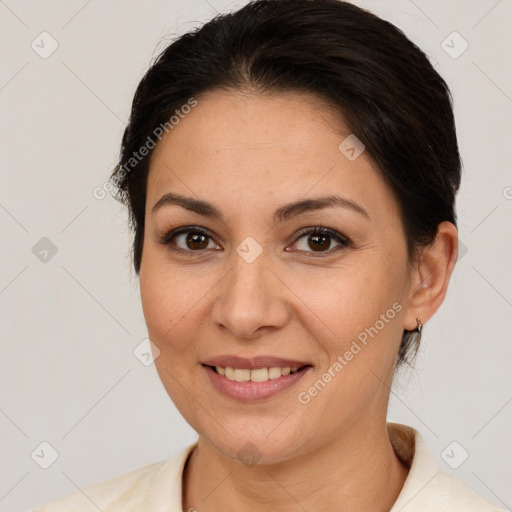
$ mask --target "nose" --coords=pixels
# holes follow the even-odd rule
[[[286,299],[287,291],[286,287],[281,280],[276,277],[275,272],[271,269],[264,252],[253,263],[248,263],[236,253],[234,253],[232,268],[222,280],[217,288],[217,294],[212,311],[212,319],[215,325],[227,331],[236,339],[253,340],[285,326],[289,320],[289,310]]]

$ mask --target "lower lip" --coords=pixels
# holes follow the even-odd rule
[[[224,395],[234,399],[245,401],[255,401],[269,398],[288,388],[297,382],[308,372],[311,367],[307,366],[298,371],[285,376],[282,376],[276,379],[272,379],[262,382],[247,381],[243,382],[233,381],[219,374],[209,366],[202,365],[214,387]]]

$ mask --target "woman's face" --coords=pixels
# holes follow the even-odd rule
[[[261,94],[213,91],[197,98],[198,104],[160,141],[152,157],[148,181],[144,243],[140,274],[141,298],[150,338],[161,352],[154,362],[166,390],[189,424],[219,452],[230,458],[259,458],[261,463],[273,463],[299,456],[328,444],[341,435],[370,428],[385,419],[390,383],[403,329],[414,329],[406,309],[411,287],[404,234],[396,201],[366,152],[351,138],[342,143],[350,134],[318,99],[296,93]],[[160,200],[167,194],[184,197],[189,203],[169,200]],[[329,198],[324,204],[310,202]],[[291,367],[300,370],[286,375]],[[330,230],[310,233],[315,228]],[[170,231],[185,228],[173,236]],[[221,367],[218,374],[211,366]]]

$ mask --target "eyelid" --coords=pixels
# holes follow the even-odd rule
[[[177,247],[173,247],[171,241],[176,237],[182,234],[193,233],[200,234],[208,238],[218,245],[220,245],[215,241],[215,237],[206,229],[199,226],[190,225],[188,226],[182,226],[165,232],[163,236],[157,237],[156,242],[159,244],[163,245],[168,249],[174,252],[181,253],[205,253],[205,250],[197,251],[188,250]]]
[[[353,247],[353,243],[350,238],[334,229],[319,225],[314,225],[302,229],[293,236],[294,240],[293,244],[294,244],[303,237],[307,235],[311,236],[314,235],[327,236],[335,240],[339,243],[338,247],[331,248],[325,251],[296,251],[298,252],[302,252],[308,255],[308,257],[327,257],[335,253],[344,248]]]
[[[327,235],[338,240],[341,243],[348,245],[353,242],[346,236],[334,229],[321,225],[315,225],[300,229],[294,236],[295,240],[305,235]]]

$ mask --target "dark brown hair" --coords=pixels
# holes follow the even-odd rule
[[[117,189],[117,198],[128,206],[134,237],[132,251],[135,272],[139,274],[143,245],[147,176],[152,149],[142,158],[139,150],[153,140],[155,131],[169,123],[191,99],[213,89],[271,91],[297,91],[315,94],[342,115],[344,123],[363,143],[392,190],[400,207],[410,262],[414,259],[418,249],[433,242],[440,222],[449,221],[456,225],[455,198],[460,182],[461,166],[449,87],[430,63],[425,54],[394,25],[350,3],[337,0],[255,0],[233,13],[219,15],[201,27],[178,38],[159,55],[138,85],[133,101],[129,123],[124,132],[119,162],[111,177]],[[414,331],[404,331],[397,361],[401,363],[417,350]]]

